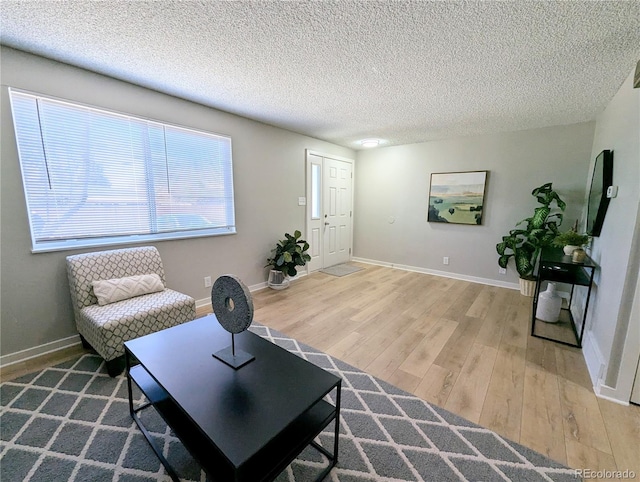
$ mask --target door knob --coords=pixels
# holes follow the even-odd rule
[[[331,224],[329,222],[325,222],[324,224],[325,226]]]

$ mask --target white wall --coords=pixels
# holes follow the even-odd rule
[[[210,297],[210,289],[203,286],[204,275],[214,278],[226,273],[237,274],[248,286],[266,282],[267,271],[263,267],[272,247],[285,231],[303,230],[305,221],[304,207],[297,204],[298,196],[305,196],[305,148],[354,159],[355,153],[351,150],[219,111],[83,70],[4,47],[0,53],[1,69],[1,193],[1,277],[1,335],[0,354],[7,355],[75,335],[76,331],[71,308],[65,269],[65,257],[74,251],[32,254],[25,203],[7,90],[8,86],[177,124],[229,135],[232,139],[237,231],[235,235],[154,243],[162,255],[169,286],[199,299]]]
[[[612,100],[597,118],[591,160],[595,158],[604,148],[613,150],[613,183],[619,187],[618,197],[611,199],[600,236],[594,239],[590,255],[601,266],[596,276],[597,285],[587,323],[586,337],[589,344],[585,351],[594,382],[603,395],[623,401],[628,401],[631,390],[631,382],[640,351],[640,319],[631,318],[632,307],[640,264],[640,227],[640,129],[640,89],[632,89],[633,72],[631,73]],[[604,363],[604,371],[600,372],[600,363]]]
[[[580,216],[584,201],[586,181],[589,171],[594,124],[589,123],[423,143],[358,152],[355,184],[354,255],[360,258],[413,267],[428,271],[440,271],[498,285],[517,283],[518,275],[511,264],[506,275],[499,275],[495,246],[517,222],[532,215],[537,203],[530,191],[549,181],[568,204],[563,227],[568,229]],[[489,170],[482,224],[478,226],[426,222],[430,173],[451,171]],[[441,259],[449,256],[450,264],[444,267]]]

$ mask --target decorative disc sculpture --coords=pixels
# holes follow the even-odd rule
[[[233,275],[223,275],[216,280],[212,287],[211,298],[214,313],[220,324],[224,329],[231,333],[232,345],[212,354],[214,357],[235,369],[240,368],[256,358],[252,355],[242,350],[235,348],[235,335],[244,331],[251,325],[253,318],[253,304],[250,292],[240,279]]]

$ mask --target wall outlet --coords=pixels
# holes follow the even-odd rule
[[[507,269],[505,268],[500,267],[498,271],[499,274],[504,275],[507,273]]]
[[[449,265],[449,257],[443,257],[443,265]]]
[[[205,278],[204,276],[204,287],[211,287],[212,285],[212,280],[210,276],[206,276]]]

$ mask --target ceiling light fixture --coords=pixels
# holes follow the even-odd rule
[[[377,139],[365,139],[361,141],[361,144],[362,146],[367,148],[376,147],[379,145],[380,141]]]

